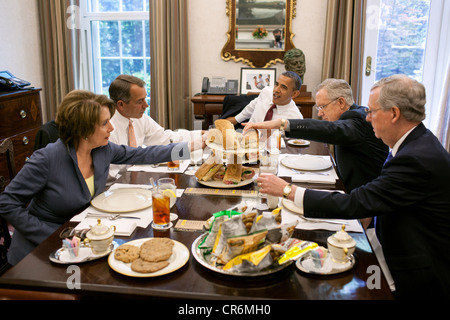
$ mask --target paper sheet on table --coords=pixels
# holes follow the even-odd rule
[[[127,171],[135,172],[138,171],[144,172],[165,173],[182,173],[186,170],[190,163],[190,160],[182,160],[184,161],[180,161],[180,165],[179,169],[174,171],[170,171],[166,164],[153,168],[151,165],[134,165],[127,169]]]

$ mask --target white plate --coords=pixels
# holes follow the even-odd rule
[[[328,169],[333,166],[330,160],[315,156],[288,156],[281,159],[281,163],[285,166],[292,169],[310,171],[316,171]]]
[[[292,140],[288,140],[288,144],[294,146],[308,146],[310,145],[310,141],[301,139],[296,139]]]
[[[152,193],[150,190],[135,188],[124,188],[122,189],[117,189],[105,192],[99,195],[92,200],[91,203],[93,207],[99,210],[112,213],[123,213],[136,211],[144,209],[150,207],[152,204]]]
[[[294,213],[296,213],[300,215],[304,215],[304,213],[302,209],[295,205],[295,204],[293,201],[286,199],[283,198],[282,200],[282,204],[283,208],[285,208]]]
[[[306,273],[322,275],[331,275],[341,273],[351,269],[355,265],[356,261],[354,255],[349,255],[349,261],[345,263],[334,262],[330,255],[327,259],[322,270],[316,269],[310,256],[311,255],[305,255],[296,261],[295,266],[300,270]]]
[[[211,180],[207,181],[201,181],[197,179],[198,183],[209,187],[216,188],[226,189],[237,188],[244,186],[245,186],[251,183],[256,179],[256,175],[255,174],[254,178],[241,181],[237,184],[229,184],[231,185],[226,184],[221,181],[215,181]]]
[[[177,270],[186,264],[189,259],[190,255],[188,248],[183,244],[179,242],[172,239],[174,243],[173,251],[172,256],[168,259],[169,265],[162,269],[152,273],[142,273],[136,272],[131,269],[131,263],[125,263],[121,261],[115,259],[114,255],[114,251],[109,255],[108,259],[108,263],[111,268],[115,271],[124,275],[135,277],[154,277],[163,275],[171,273]],[[125,243],[139,247],[145,242],[154,238],[143,238],[141,239],[133,240]]]
[[[211,265],[206,261],[203,253],[204,249],[199,249],[198,247],[203,239],[207,234],[205,233],[197,238],[193,243],[191,249],[193,256],[196,260],[199,263],[206,268],[218,273],[232,276],[247,277],[256,277],[268,275],[275,273],[282,270],[291,265],[292,261],[287,262],[281,265],[277,263],[274,264],[261,271],[253,273],[243,273],[227,271],[224,270]]]
[[[102,254],[97,254],[99,255],[93,253],[90,247],[85,247],[83,244],[79,249],[79,253],[77,257],[71,257],[67,249],[62,247],[59,249],[51,253],[49,256],[50,261],[60,264],[76,264],[98,259],[102,258],[109,254],[113,249],[113,248],[117,247],[117,243],[113,242],[110,247],[106,252]]]

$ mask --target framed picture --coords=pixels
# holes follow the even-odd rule
[[[240,94],[246,94],[250,92],[254,92],[258,93],[267,86],[274,87],[276,79],[276,68],[266,68],[262,69],[250,68],[241,68],[240,87]]]

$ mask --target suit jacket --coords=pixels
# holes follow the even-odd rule
[[[0,196],[0,214],[15,227],[11,246],[8,252],[8,262],[14,265],[64,223],[89,205],[92,198],[86,183],[78,167],[75,148],[64,145],[62,141],[58,140],[45,148],[35,151],[29,160]],[[95,197],[104,191],[110,163],[118,163],[139,164],[164,162],[170,160],[172,151],[177,149],[184,154],[180,157],[178,153],[174,159],[189,158],[187,143],[175,144],[164,146],[152,146],[145,148],[131,148],[110,143],[92,151],[94,174]]]
[[[290,131],[285,134],[290,137],[294,137],[317,141],[335,145],[335,158],[339,174],[348,192],[375,179],[380,174],[382,166],[388,155],[388,148],[381,140],[376,138],[371,124],[366,119],[365,108],[354,104],[350,109],[342,114],[339,120],[332,122],[312,119],[294,120],[289,119],[290,127]]]
[[[55,121],[53,120],[52,120],[42,125],[35,138],[35,140],[34,151],[45,147],[47,144],[56,142],[58,140],[59,136],[59,131]]]
[[[412,286],[412,292],[427,296],[427,292],[418,291],[420,281],[417,275],[428,278],[428,286],[437,285],[450,299],[450,156],[437,139],[424,125],[420,124],[405,139],[394,158],[387,162],[378,178],[348,194],[332,193],[306,190],[304,197],[304,211],[306,217],[327,218],[340,218],[353,219],[378,216],[380,240],[386,260],[398,290],[403,291],[403,287]]]

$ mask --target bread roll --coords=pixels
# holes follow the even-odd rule
[[[205,140],[209,143],[215,143],[219,145],[223,145],[223,137],[222,132],[218,129],[210,129],[207,134],[207,140]]]
[[[223,147],[225,150],[236,149],[239,147],[239,144],[235,129],[234,130],[234,125],[228,120],[224,119],[220,119],[215,121],[215,123],[216,129],[220,130],[222,134],[223,138]]]

